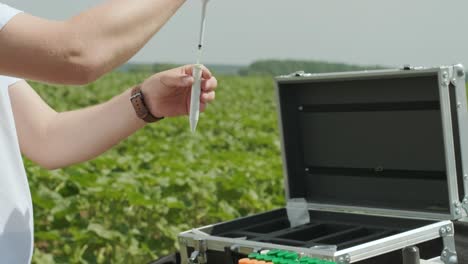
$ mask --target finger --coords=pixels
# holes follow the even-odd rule
[[[209,79],[212,77],[212,73],[211,72],[206,66],[202,65],[201,64],[202,72],[202,78],[205,79]],[[186,65],[182,67],[184,73],[188,75],[193,75],[193,68],[197,65],[193,65],[193,64],[191,65]]]
[[[209,103],[215,100],[215,91],[213,91],[206,93],[202,93],[201,98],[201,102],[204,103]]]
[[[212,78],[213,76],[211,72],[206,66],[202,65],[202,78],[208,80]]]
[[[218,86],[218,82],[216,78],[214,77],[210,78],[212,79],[204,80],[202,82],[202,91],[207,92],[214,91],[217,87]]]
[[[201,103],[200,106],[200,112],[204,112],[206,110],[207,106],[207,104],[203,103]]]

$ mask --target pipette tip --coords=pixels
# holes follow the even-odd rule
[[[196,131],[197,126],[198,122],[198,120],[191,120],[190,124],[192,133],[195,133]]]

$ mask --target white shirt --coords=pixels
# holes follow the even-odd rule
[[[8,87],[19,81],[19,79],[4,76],[0,76],[0,264],[26,264],[31,262],[33,247],[33,214],[31,197],[28,183],[19,147],[14,119],[8,91]],[[0,3],[0,31],[19,11],[10,7]]]

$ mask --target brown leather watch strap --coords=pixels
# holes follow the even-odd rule
[[[153,123],[158,121],[162,119],[164,119],[164,117],[159,118],[152,115],[145,103],[143,94],[141,90],[141,86],[137,84],[132,90],[130,100],[133,106],[138,117],[148,123]]]

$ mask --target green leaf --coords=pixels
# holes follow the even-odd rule
[[[95,223],[92,223],[88,225],[88,231],[89,231],[93,232],[100,237],[109,240],[118,239],[123,238],[123,235],[118,232],[109,230],[107,229],[103,226],[99,224]]]

